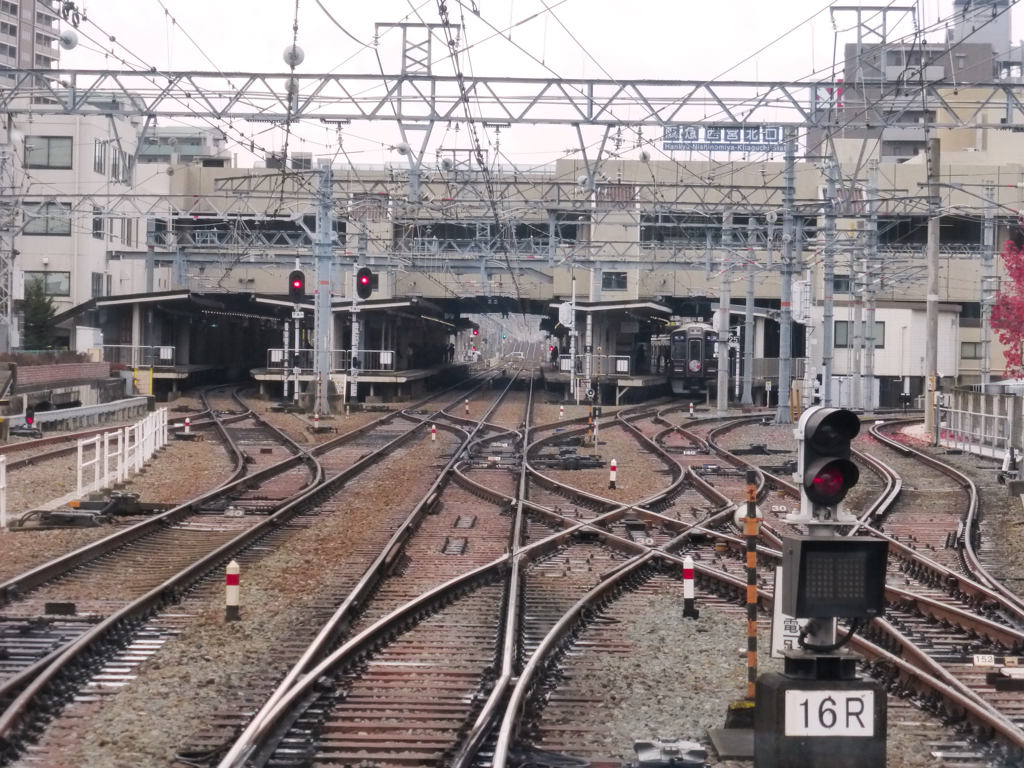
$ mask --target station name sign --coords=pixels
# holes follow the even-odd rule
[[[726,124],[720,125],[695,124],[674,124],[665,126],[663,137],[663,150],[668,151],[683,150],[706,151],[783,152],[785,137],[785,127],[777,125]]]

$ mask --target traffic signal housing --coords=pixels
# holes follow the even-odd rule
[[[292,301],[298,303],[305,299],[305,278],[304,273],[300,270],[294,270],[289,274],[288,289],[288,293],[289,297]]]
[[[356,277],[356,292],[358,297],[363,300],[370,298],[373,290],[373,274],[371,270],[365,266],[357,270]]]
[[[26,407],[25,414],[25,421],[26,425],[30,427],[34,426],[35,416],[35,407]]]
[[[859,470],[851,458],[851,442],[859,432],[860,420],[856,414],[846,409],[816,406],[807,410],[800,420],[799,429],[801,440],[798,473],[801,489],[803,513],[812,513],[819,507],[836,507],[859,480]]]

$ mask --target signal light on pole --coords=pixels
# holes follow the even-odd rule
[[[835,507],[859,481],[859,470],[851,458],[851,441],[859,433],[860,421],[856,414],[846,409],[816,406],[807,410],[801,418],[797,434],[801,440],[799,456],[799,473],[801,486],[802,508],[804,515],[812,515],[817,507]],[[826,514],[826,519],[835,516]]]
[[[294,270],[289,274],[288,291],[289,298],[296,303],[305,299],[305,278],[304,273],[300,270]]]
[[[35,407],[26,407],[25,414],[25,422],[27,426],[34,426],[35,414]]]
[[[474,336],[478,336],[479,334],[479,329],[474,328],[472,332],[473,337]]]
[[[373,290],[373,274],[371,270],[365,266],[357,270],[356,277],[356,293],[359,298],[364,300],[370,298]]]

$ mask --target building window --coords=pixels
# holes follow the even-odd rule
[[[8,0],[0,0],[0,12],[2,12],[14,16],[18,16],[18,5],[15,3]]]
[[[91,297],[103,297],[104,279],[104,273],[94,272],[91,275]]]
[[[961,359],[970,360],[978,360],[982,359],[982,342],[961,342]]]
[[[102,209],[94,208],[93,210],[92,227],[92,236],[98,239],[102,239],[104,235],[104,221]]]
[[[5,43],[0,43],[0,55],[6,56],[12,58],[16,58],[17,54],[17,50],[16,47]]]
[[[851,284],[849,275],[839,274],[835,274],[833,277],[833,293],[850,293]]]
[[[0,34],[1,34],[13,37],[17,37],[17,26],[13,24],[6,22],[0,22]]]
[[[71,232],[71,205],[67,203],[48,202],[40,204],[24,204],[25,221],[23,234],[30,235],[69,236]]]
[[[25,164],[27,168],[34,169],[72,169],[72,138],[60,136],[25,136]]]
[[[602,290],[627,290],[627,272],[612,272],[606,271],[602,273]]]
[[[35,281],[41,282],[45,295],[52,296],[70,296],[70,272],[50,271],[25,271],[24,276],[25,284],[27,285]]]
[[[852,346],[853,324],[847,321],[835,321],[834,326],[834,348],[846,348]],[[885,340],[885,322],[879,321],[875,321],[875,349],[883,349]],[[863,323],[865,336],[865,348],[866,346],[867,336],[866,323]]]
[[[107,143],[98,139],[94,141],[94,172],[101,174],[105,174],[106,170]]]
[[[134,219],[130,218],[126,218],[124,221],[124,236],[123,240],[125,246],[134,246],[135,242],[135,230]]]
[[[34,59],[34,64],[36,68],[51,68],[56,60],[52,57],[41,54],[35,54]]]
[[[133,167],[134,169],[134,156],[115,146],[111,146],[110,180],[127,184],[131,182]]]

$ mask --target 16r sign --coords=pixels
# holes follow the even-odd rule
[[[874,735],[874,692],[870,690],[786,690],[785,695],[785,736],[840,736],[869,737]]]

